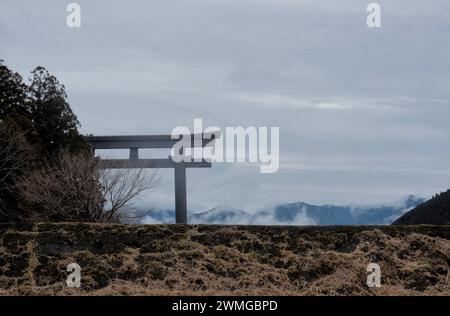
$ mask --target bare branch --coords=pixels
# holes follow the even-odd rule
[[[105,222],[118,221],[120,217],[119,213],[127,209],[133,200],[143,192],[152,188],[157,180],[155,172],[147,172],[142,169],[129,169],[109,170],[101,169],[97,159],[84,155],[74,155],[63,153],[58,156],[57,162],[53,164],[48,164],[41,169],[34,172],[22,181],[22,191],[25,198],[29,203],[36,217],[32,220],[59,221]]]
[[[0,120],[0,220],[14,221],[19,219],[18,202],[20,199],[16,185],[17,179],[29,170],[34,160],[34,152],[26,140],[25,136],[17,129],[5,123]]]

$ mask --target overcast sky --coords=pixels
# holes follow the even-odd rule
[[[217,164],[211,169],[188,170],[188,203],[190,209],[202,210],[219,205],[254,210],[285,202],[303,201],[312,203],[367,204],[394,201],[409,193],[426,197],[450,187],[450,0],[378,0],[382,8],[382,28],[373,30],[366,26],[366,5],[372,1],[354,0],[331,1],[325,0],[178,0],[140,1],[80,0],[82,25],[79,29],[68,28],[65,22],[67,1],[0,0],[0,58],[26,78],[35,65],[45,66],[65,84],[71,105],[82,124],[81,132],[99,135],[168,133],[178,125],[192,127],[194,118],[202,118],[205,125],[225,126],[280,126],[280,170],[274,174],[260,174],[258,165],[247,164]],[[158,188],[140,202],[155,207],[173,207],[173,174],[165,170]]]

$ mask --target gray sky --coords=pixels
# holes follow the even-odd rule
[[[211,169],[188,170],[188,202],[191,209],[202,210],[219,204],[251,210],[286,202],[301,201],[314,203],[367,204],[395,200],[410,193],[427,197],[449,187],[450,173],[450,2],[446,0],[378,0],[382,8],[382,29],[369,29],[366,25],[366,5],[372,1],[350,0],[336,1],[314,0],[235,0],[145,1],[79,0],[82,10],[82,28],[70,29],[65,25],[67,1],[1,0],[0,5],[0,58],[25,77],[37,65],[44,65],[66,85],[71,105],[81,121],[83,133],[104,134],[137,134],[168,133],[178,125],[192,127],[194,118],[202,118],[206,126],[280,126],[280,170],[274,174],[260,174],[258,165],[216,165]],[[166,171],[159,187],[142,201],[156,207],[173,207],[173,181],[171,172]]]

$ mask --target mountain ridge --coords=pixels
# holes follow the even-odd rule
[[[413,195],[409,195],[396,202],[369,206],[359,206],[324,204],[326,205],[316,205],[303,202],[297,202],[281,204],[270,210],[261,210],[252,213],[241,209],[223,206],[218,206],[202,212],[188,212],[188,222],[191,224],[217,224],[240,225],[388,225],[411,209],[426,201],[424,199]],[[153,210],[146,213],[141,223],[147,224],[170,223],[174,221],[174,210]]]
[[[393,222],[393,225],[415,225],[419,224],[440,225],[446,225],[450,224],[450,190],[448,190],[436,195],[431,199],[409,211]]]

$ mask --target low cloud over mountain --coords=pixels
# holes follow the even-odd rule
[[[187,221],[191,224],[218,224],[241,225],[366,225],[375,224],[386,225],[391,223],[408,211],[420,204],[424,202],[424,199],[410,195],[396,203],[374,206],[347,206],[325,205],[319,206],[300,202],[280,205],[271,210],[263,210],[253,213],[238,209],[223,207],[216,207],[204,212],[191,212]],[[140,210],[137,212],[143,215],[141,222],[146,224],[167,223],[173,223],[175,219],[174,210],[154,210],[146,212]]]

